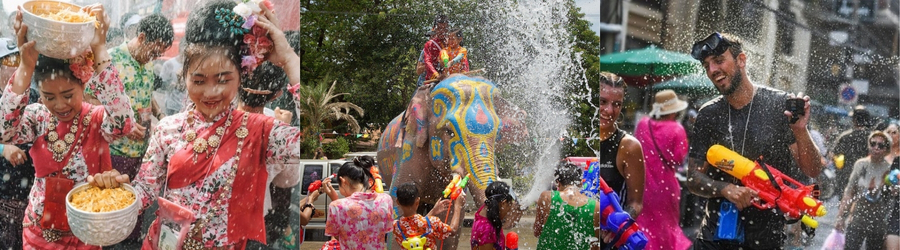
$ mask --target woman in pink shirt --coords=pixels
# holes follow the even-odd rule
[[[644,196],[645,203],[655,205],[645,206],[641,215],[637,218],[637,222],[645,231],[649,239],[646,249],[687,249],[690,245],[690,241],[683,233],[678,223],[679,219],[680,189],[679,184],[675,176],[676,169],[682,165],[688,151],[688,143],[685,130],[677,120],[678,114],[689,105],[684,101],[679,100],[675,92],[671,90],[663,90],[656,94],[650,117],[646,117],[640,120],[635,129],[635,136],[641,144],[643,152],[646,178]]]
[[[347,198],[332,201],[329,206],[326,223],[325,234],[333,237],[339,242],[341,249],[355,249],[376,250],[386,249],[385,235],[392,230],[393,223],[392,212],[392,198],[388,194],[374,192],[372,187],[374,183],[374,178],[370,170],[374,163],[374,158],[367,156],[362,156],[344,164],[338,171],[337,176],[339,183],[339,192]]]

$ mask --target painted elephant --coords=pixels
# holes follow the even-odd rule
[[[450,181],[454,172],[462,176],[470,173],[473,178],[469,180],[468,193],[479,206],[485,201],[484,190],[488,184],[498,179],[494,151],[500,145],[522,139],[528,133],[524,125],[525,112],[500,97],[499,89],[491,81],[459,75],[451,77],[434,85],[424,85],[418,89],[405,112],[392,120],[385,130],[378,145],[378,153],[377,158],[381,172],[386,174],[384,181],[390,188],[392,196],[396,196],[395,191],[400,184],[408,182],[416,183],[421,198],[419,212],[423,214],[438,201],[444,188]],[[448,239],[444,244],[447,249],[456,249],[457,239]]]

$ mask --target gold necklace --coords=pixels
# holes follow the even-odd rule
[[[221,126],[215,128],[215,134],[211,135],[207,138],[197,138],[197,134],[194,128],[194,121],[193,114],[191,113],[187,119],[187,124],[190,129],[184,136],[185,140],[192,143],[195,159],[197,154],[202,154],[208,151],[211,153],[217,149],[221,143],[221,140],[227,128],[231,126],[232,119],[232,115],[228,113],[225,123]]]
[[[54,161],[58,162],[62,162],[74,142],[75,144],[75,135],[78,131],[79,123],[79,117],[74,118],[68,132],[63,137],[61,141],[59,135],[56,131],[59,122],[58,121],[56,116],[51,116],[51,120],[48,129],[49,131],[46,136],[46,139],[50,145],[50,150],[53,154]],[[90,116],[86,115],[83,119],[83,123],[86,127],[90,122]],[[84,134],[83,130],[78,139],[78,144],[80,144]]]

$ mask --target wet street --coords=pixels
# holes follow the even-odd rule
[[[834,227],[837,216],[839,198],[835,197],[830,200],[824,202],[828,213],[827,215],[821,218],[816,218],[819,223],[819,227],[816,231],[815,239],[807,246],[802,246],[797,249],[820,249],[826,238],[831,232]],[[519,250],[535,249],[537,245],[537,238],[533,236],[532,226],[534,222],[534,217],[525,215],[521,220],[519,224],[515,227],[514,231],[518,232],[520,239]],[[459,250],[468,250],[472,248],[468,245],[468,240],[471,236],[471,227],[462,227]],[[315,250],[320,249],[325,242],[317,241],[308,241],[303,243],[299,249],[306,250]],[[684,228],[685,234],[693,238],[696,234],[696,230],[700,230],[698,225],[690,228]],[[789,246],[784,249],[791,249]],[[471,215],[467,217],[471,219]]]

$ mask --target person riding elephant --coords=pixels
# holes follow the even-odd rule
[[[389,186],[393,195],[396,184],[414,182],[420,191],[421,204],[418,213],[425,214],[433,207],[441,197],[444,188],[451,180],[454,173],[460,176],[470,175],[468,191],[478,207],[485,202],[484,189],[491,183],[498,180],[498,167],[495,158],[495,150],[505,144],[523,140],[528,132],[524,124],[525,112],[500,97],[500,91],[493,82],[456,74],[436,84],[422,85],[414,95],[405,113],[399,115],[388,124],[378,145],[378,158],[380,173],[391,173],[384,178],[385,185]],[[444,241],[445,249],[455,249],[459,237],[452,237]]]

